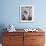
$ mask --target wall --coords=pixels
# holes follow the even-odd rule
[[[38,27],[40,25],[42,27],[46,28],[46,4],[45,6],[46,2],[45,0],[0,0],[1,4],[1,9],[0,22],[0,26],[2,24],[7,26],[7,25],[11,24],[15,25],[16,28],[28,28],[31,27],[29,28],[34,27]],[[22,5],[33,5],[34,7],[34,11],[35,21],[30,23],[21,23],[19,20],[19,6]]]
[[[0,32],[3,26],[3,28],[10,24],[12,24],[17,28],[23,29],[24,28],[30,28],[28,27],[33,28],[40,27],[41,28],[46,32],[46,0],[0,0]],[[34,7],[34,11],[35,21],[30,23],[23,23],[19,21],[19,6],[22,5],[33,5]],[[40,25],[41,26],[39,26],[39,25]]]

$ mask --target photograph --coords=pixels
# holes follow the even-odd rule
[[[20,21],[23,22],[31,22],[33,18],[33,13],[32,15],[33,10],[32,5],[24,5],[20,6]]]

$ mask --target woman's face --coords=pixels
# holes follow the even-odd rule
[[[24,16],[27,21],[28,17],[29,16],[27,11],[24,11]]]

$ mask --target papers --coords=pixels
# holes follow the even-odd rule
[[[32,31],[32,32],[35,31],[39,31],[36,29],[25,29],[24,28],[25,32]]]

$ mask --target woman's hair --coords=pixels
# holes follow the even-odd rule
[[[27,11],[25,11],[23,12],[27,14]]]

